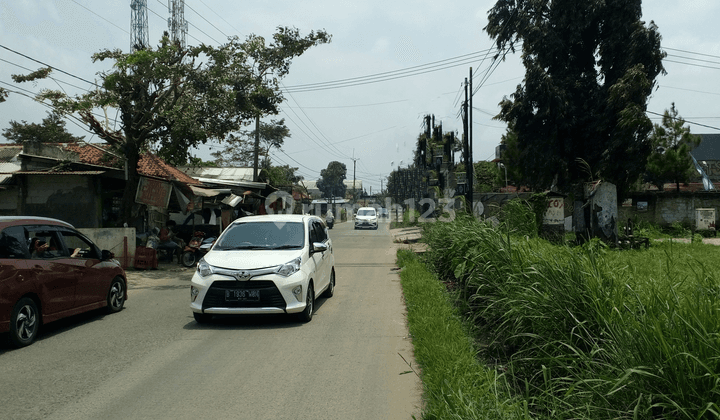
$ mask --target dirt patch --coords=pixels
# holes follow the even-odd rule
[[[166,264],[160,263],[157,269],[140,270],[132,268],[128,268],[126,272],[128,283],[128,290],[160,286],[179,281],[185,281],[189,282],[196,268],[189,268],[170,263]]]
[[[703,244],[714,245],[718,246],[719,244],[720,246],[720,238],[703,238]],[[685,243],[690,243],[692,239],[688,238],[675,238],[671,240],[674,242]],[[669,241],[669,239],[656,239],[656,241]]]

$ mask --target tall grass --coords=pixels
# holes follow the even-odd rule
[[[464,420],[493,418],[498,420],[526,418],[525,411],[518,398],[511,398],[503,377],[496,370],[483,366],[477,358],[475,349],[466,328],[456,310],[448,300],[442,283],[409,251],[400,250],[398,254],[398,265],[402,267],[401,278],[408,314],[409,331],[413,339],[415,358],[421,367],[424,390],[423,419],[453,419]]]
[[[441,277],[456,286],[458,303],[465,316],[475,325],[478,338],[483,345],[480,355],[485,361],[507,372],[509,381],[517,393],[525,397],[534,416],[549,418],[720,418],[720,284],[710,264],[688,258],[685,254],[704,246],[671,244],[625,253],[607,249],[602,243],[593,242],[578,248],[555,246],[529,235],[513,235],[470,218],[458,218],[452,223],[437,223],[424,225],[424,240],[429,244],[426,259]],[[715,257],[720,256],[720,250],[712,248]]]

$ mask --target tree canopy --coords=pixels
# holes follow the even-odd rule
[[[143,152],[153,149],[170,164],[186,163],[189,157],[189,149],[212,140],[223,140],[229,133],[238,131],[259,115],[277,114],[279,105],[283,100],[278,81],[288,73],[292,59],[302,54],[310,47],[331,41],[330,35],[323,31],[313,32],[303,38],[295,28],[278,27],[269,46],[263,37],[251,35],[242,43],[236,36],[220,47],[204,45],[182,48],[165,34],[157,48],[125,53],[119,50],[104,50],[92,56],[93,61],[111,60],[113,65],[111,70],[100,73],[101,85],[86,94],[70,97],[61,92],[44,90],[37,99],[50,101],[56,111],[62,113],[77,113],[88,126],[91,131],[122,152],[126,159],[128,178],[122,201],[122,219],[129,222],[132,218],[132,208],[139,179],[137,164]],[[104,107],[116,108],[119,113],[118,129],[102,123],[92,111]],[[52,69],[46,68],[25,76],[12,76],[16,82],[28,81],[48,76]]]
[[[680,116],[673,102],[671,109],[664,112],[661,124],[655,124],[651,135],[652,151],[648,159],[647,168],[647,180],[662,190],[665,182],[674,182],[678,191],[681,183],[685,183],[696,175],[690,152],[700,144],[701,137],[690,133],[690,128],[685,126],[685,121]]]
[[[84,136],[73,136],[65,127],[66,123],[59,114],[52,112],[47,112],[48,116],[42,120],[41,124],[33,123],[29,123],[23,120],[19,123],[15,121],[10,121],[10,128],[3,129],[2,135],[9,141],[17,144],[30,143],[72,143],[84,140]]]
[[[226,138],[223,149],[211,154],[215,159],[216,166],[231,166],[252,167],[254,158],[254,147],[256,130],[251,130],[231,134]],[[269,153],[272,148],[281,149],[284,143],[285,138],[291,137],[290,132],[285,123],[285,119],[278,120],[271,120],[270,124],[261,121],[259,130],[260,138],[260,145],[259,156],[263,157],[261,164],[261,168],[266,169],[270,167]]]
[[[586,164],[603,178],[618,185],[618,191],[624,191],[643,173],[650,150],[649,134],[653,126],[645,113],[647,101],[658,75],[664,72],[662,61],[665,55],[660,48],[660,35],[654,23],[647,25],[641,21],[641,0],[498,0],[489,13],[489,22],[485,29],[502,52],[514,51],[517,44],[522,44],[522,58],[526,71],[524,80],[510,97],[503,100],[498,118],[508,122],[514,133],[510,138],[506,163],[518,174],[520,183],[537,188],[549,188],[554,184],[561,190],[575,190],[587,176]]]
[[[296,173],[298,169],[297,167],[292,167],[288,165],[284,165],[282,166],[269,166],[264,168],[268,183],[273,186],[278,187],[288,187],[293,186],[303,180],[303,176]]]
[[[333,161],[328,164],[326,169],[321,170],[320,177],[317,183],[317,188],[322,192],[324,197],[329,198],[340,197],[344,197],[346,192],[346,187],[343,182],[346,178],[347,170],[346,165],[337,161]]]

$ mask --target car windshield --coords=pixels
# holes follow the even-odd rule
[[[357,216],[375,216],[375,210],[373,209],[360,209],[357,214]]]
[[[278,249],[299,249],[303,247],[304,243],[304,228],[303,223],[295,222],[251,222],[235,224],[229,227],[227,231],[220,237],[212,250],[229,250],[252,249],[277,250]]]

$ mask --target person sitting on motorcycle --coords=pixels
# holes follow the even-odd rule
[[[169,256],[168,261],[171,262],[173,261],[173,256],[177,254],[179,263],[180,259],[180,254],[182,247],[178,242],[181,241],[176,235],[173,229],[176,225],[176,222],[172,220],[168,220],[165,227],[162,228],[159,233],[159,238],[160,242],[157,249],[166,249]]]

